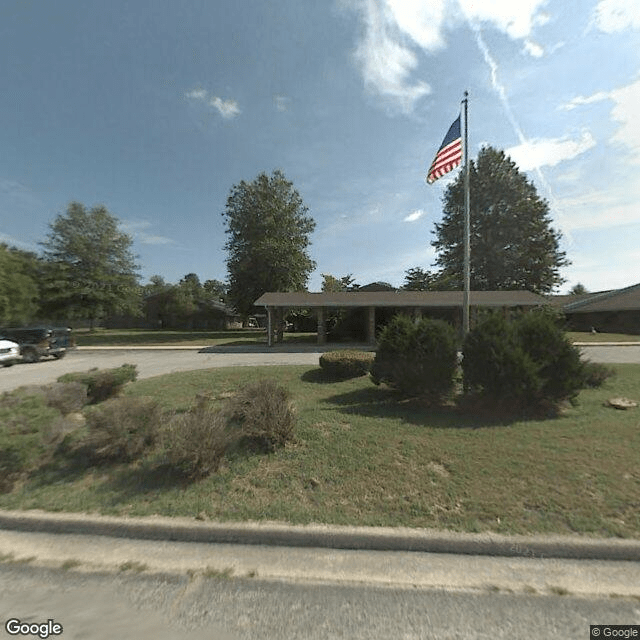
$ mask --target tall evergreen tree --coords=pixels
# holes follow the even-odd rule
[[[225,247],[229,254],[226,262],[229,276],[228,297],[240,314],[247,316],[257,298],[267,291],[287,292],[304,290],[315,264],[308,255],[309,236],[316,226],[301,197],[281,171],[276,170],[269,176],[263,172],[252,182],[243,181],[232,187],[223,216],[226,221],[228,238]]]
[[[470,252],[471,290],[511,290],[524,289],[539,293],[548,293],[565,281],[560,275],[560,268],[569,264],[565,253],[559,250],[560,233],[552,228],[547,202],[538,195],[535,187],[504,152],[488,146],[481,150],[476,161],[470,161],[470,223],[471,231]],[[443,222],[434,224],[436,238],[432,243],[438,253],[436,262],[442,269],[442,275],[451,277],[453,288],[462,289],[463,272],[464,177],[461,171],[456,180],[447,187],[443,198],[444,208]]]

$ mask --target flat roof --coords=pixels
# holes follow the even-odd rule
[[[254,304],[255,306],[274,307],[425,307],[454,308],[461,307],[463,303],[463,291],[392,291],[362,292],[355,291],[351,292],[316,293],[306,292],[266,292]],[[505,307],[540,306],[549,304],[548,299],[529,291],[520,290],[516,291],[470,291],[470,305],[484,307]]]

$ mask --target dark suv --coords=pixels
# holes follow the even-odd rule
[[[67,350],[75,347],[75,341],[69,328],[47,327],[37,327],[35,328],[12,328],[0,329],[0,337],[18,343],[20,347],[20,353],[24,362],[37,362],[42,356],[52,356],[59,359],[64,356]]]

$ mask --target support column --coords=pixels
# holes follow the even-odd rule
[[[273,331],[272,326],[273,328],[272,317],[272,307],[267,307],[267,344],[269,347],[273,346]]]
[[[326,344],[326,335],[325,314],[325,310],[322,306],[317,309],[317,344]]]
[[[375,330],[375,307],[368,307],[367,330],[367,342],[372,345],[376,343]]]

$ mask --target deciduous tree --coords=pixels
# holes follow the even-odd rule
[[[316,226],[299,193],[281,171],[276,170],[270,176],[262,172],[252,183],[243,181],[232,187],[223,216],[226,222],[228,238],[224,248],[228,251],[227,266],[229,277],[229,299],[238,312],[245,316],[249,314],[255,300],[268,291],[288,292],[305,290],[310,274],[315,266],[308,253],[309,237]]]

